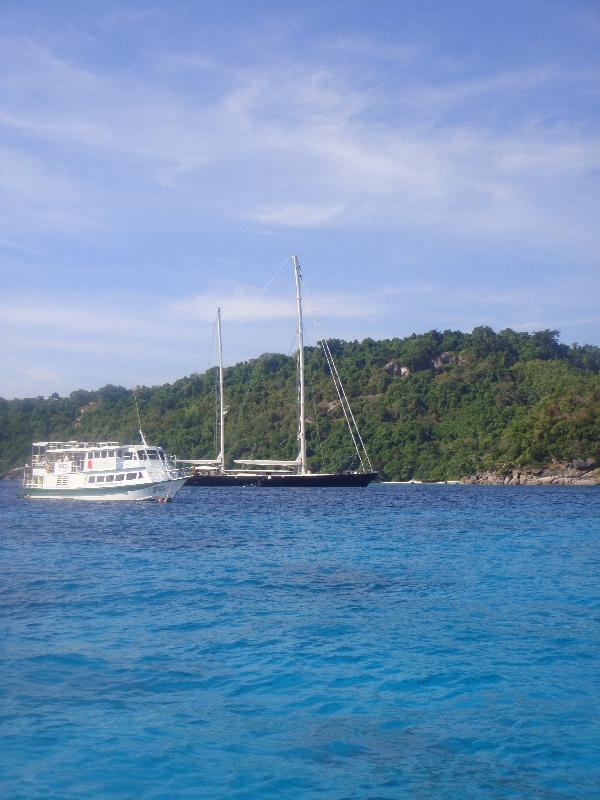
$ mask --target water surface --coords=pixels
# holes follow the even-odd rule
[[[381,485],[363,489],[184,489],[172,504],[97,504],[19,500],[14,483],[1,482],[0,794],[6,798],[280,798],[382,800],[411,798],[539,798],[573,800],[600,797],[600,490],[586,488]]]

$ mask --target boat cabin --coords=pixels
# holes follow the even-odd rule
[[[152,447],[133,445],[120,445],[113,441],[87,442],[67,441],[65,442],[34,442],[32,448],[32,468],[43,467],[49,472],[67,473],[82,472],[82,473],[126,469],[135,464],[153,462],[166,465],[169,460],[162,447]]]

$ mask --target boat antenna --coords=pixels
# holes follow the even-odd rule
[[[144,435],[142,430],[141,421],[138,402],[137,393],[137,388],[133,390],[134,398],[139,428],[138,429],[141,439],[143,447],[147,449],[147,443]]]

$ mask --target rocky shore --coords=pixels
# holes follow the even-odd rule
[[[592,459],[581,459],[570,462],[555,462],[546,468],[530,467],[500,471],[485,471],[463,478],[462,482],[466,484],[521,485],[564,485],[587,486],[600,485],[600,471],[597,460]]]

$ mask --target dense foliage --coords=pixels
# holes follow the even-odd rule
[[[547,464],[553,460],[600,458],[600,347],[560,344],[556,330],[526,333],[480,327],[467,334],[459,331],[431,332],[402,339],[353,341],[330,340],[330,345],[374,467],[387,479],[445,480],[462,477],[477,470]],[[33,440],[136,440],[138,425],[133,391],[110,385],[96,391],[75,390],[70,396],[0,401],[0,472],[25,463]],[[226,369],[225,386],[228,408],[226,421],[228,462],[235,458],[294,458],[297,453],[295,406],[297,392],[295,359],[274,353]],[[147,440],[160,443],[182,458],[213,457],[216,451],[216,369],[161,386],[136,390],[140,413]],[[306,348],[308,452],[313,470],[341,470],[357,466],[353,448],[321,348]]]

